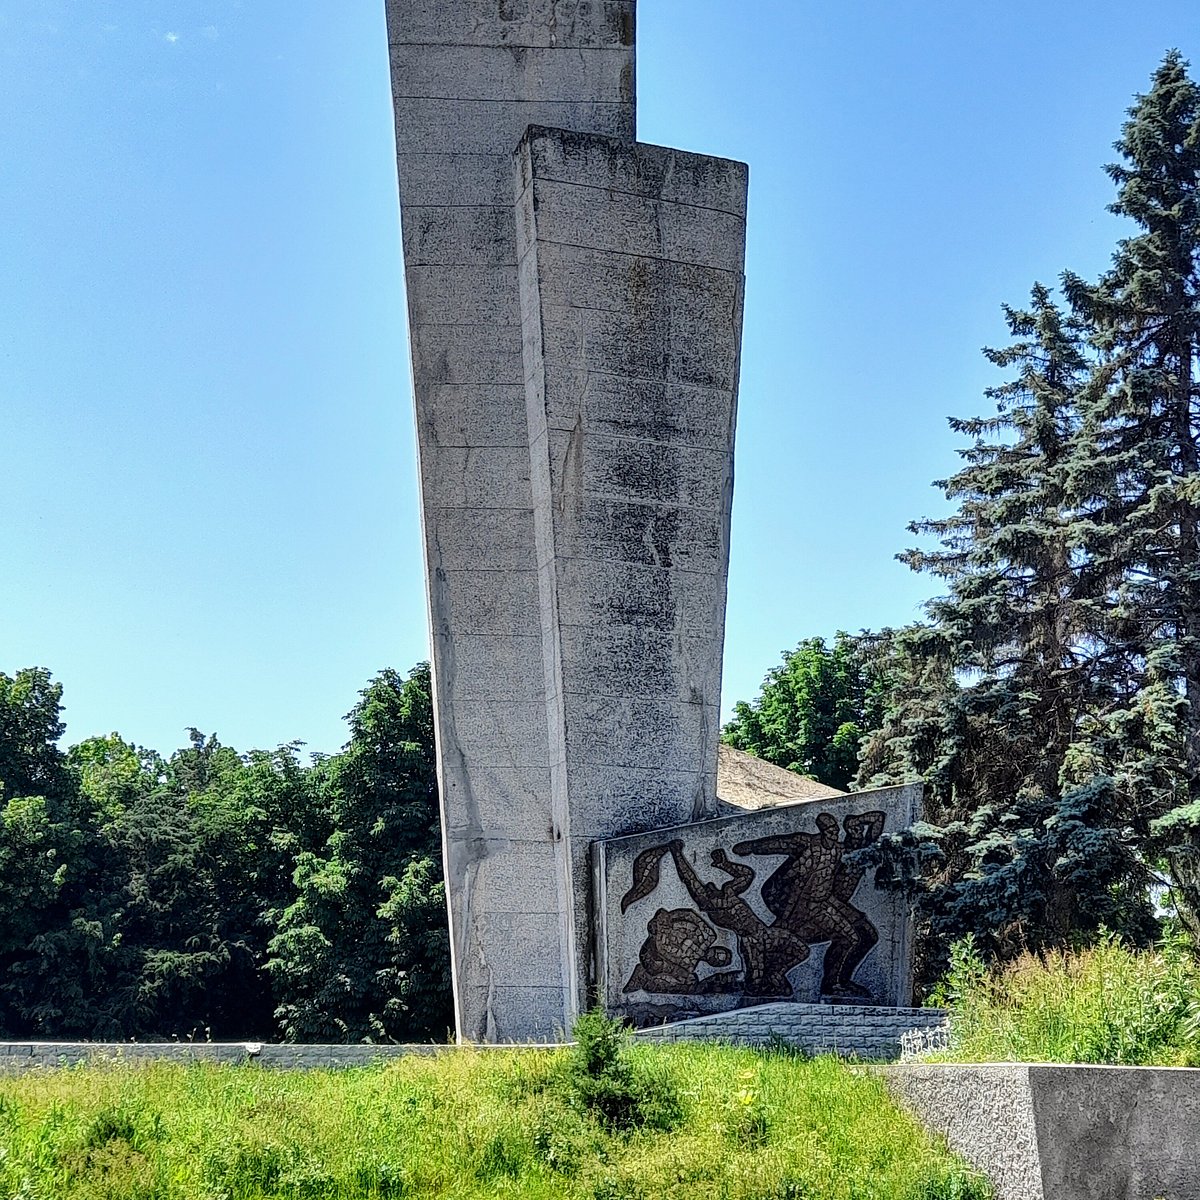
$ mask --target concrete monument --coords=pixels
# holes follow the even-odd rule
[[[588,1002],[593,951],[588,854],[592,841],[712,816],[717,810],[715,782],[735,414],[741,329],[747,170],[742,164],[635,143],[634,0],[387,0],[429,601],[446,869],[458,1034],[474,1041],[555,1038]]]

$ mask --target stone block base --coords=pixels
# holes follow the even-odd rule
[[[945,1021],[945,1010],[781,1002],[733,1010],[641,1029],[638,1038],[659,1041],[712,1040],[763,1047],[782,1043],[814,1054],[825,1053],[885,1062],[900,1057],[902,1035],[916,1029],[934,1029]]]
[[[887,1068],[885,1076],[891,1093],[992,1181],[997,1200],[1200,1200],[1200,1070],[1051,1064],[905,1065]]]

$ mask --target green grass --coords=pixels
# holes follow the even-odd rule
[[[1171,1066],[1200,1066],[1200,969],[1188,948],[1174,942],[1156,951],[1133,951],[1108,935],[1090,949],[1023,957],[1003,968],[988,970],[969,942],[955,946],[952,968],[937,997],[951,1008],[951,1046],[948,1052],[929,1057],[934,1061],[986,1062],[1015,1061]]]
[[[6,1200],[330,1200],[407,1197],[469,1199],[489,1197],[572,1200],[980,1200],[989,1194],[984,1184],[890,1103],[876,1074],[827,1059],[812,1060],[727,1047],[641,1045],[621,1051],[638,1103],[629,1120],[614,1120],[580,1084],[579,1053],[449,1051],[432,1058],[409,1057],[376,1067],[332,1072],[288,1072],[205,1065],[97,1066],[0,1078],[0,1195]]]

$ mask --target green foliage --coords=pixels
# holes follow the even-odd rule
[[[988,392],[995,414],[950,422],[966,439],[961,470],[939,484],[955,507],[948,517],[911,526],[938,543],[901,556],[946,586],[928,606],[929,622],[899,634],[884,719],[864,745],[860,784],[926,778],[929,823],[917,835],[879,843],[893,878],[919,892],[928,970],[944,966],[948,942],[970,932],[988,957],[1010,958],[1040,948],[1065,947],[1106,927],[1143,944],[1155,934],[1149,891],[1165,871],[1183,919],[1200,928],[1200,710],[1200,436],[1196,421],[1200,351],[1200,93],[1179,53],[1171,52],[1155,73],[1149,93],[1137,98],[1116,145],[1122,162],[1107,168],[1118,189],[1112,211],[1133,221],[1136,231],[1118,244],[1110,270],[1094,283],[1063,274],[1064,309],[1040,283],[1025,309],[1005,308],[1012,343],[987,354],[1010,378]]]
[[[650,1071],[648,1060],[637,1060],[630,1055],[629,1031],[623,1023],[609,1017],[599,1008],[578,1017],[571,1033],[576,1042],[567,1060],[566,1081],[572,1104],[597,1118],[609,1129],[622,1130],[645,1127],[666,1131],[677,1126],[682,1115],[680,1103],[668,1076]]]
[[[878,639],[866,634],[857,638],[840,631],[829,648],[823,638],[808,638],[785,655],[780,666],[771,669],[763,683],[760,696],[753,704],[738,702],[732,719],[723,730],[722,741],[783,768],[804,774],[835,788],[847,788],[857,769],[859,743],[864,733],[879,724],[880,680],[875,668]]]
[[[0,1195],[78,1200],[102,1197],[142,1200],[392,1200],[396,1198],[475,1200],[504,1195],[531,1200],[588,1200],[638,1197],[642,1200],[785,1200],[819,1196],[826,1200],[985,1200],[986,1185],[891,1103],[879,1078],[827,1059],[811,1060],[726,1047],[625,1045],[592,1024],[592,1049],[573,1051],[445,1051],[434,1057],[408,1057],[384,1066],[335,1072],[276,1072],[247,1067],[175,1066],[87,1068],[0,1081]],[[626,1058],[631,1071],[659,1077],[679,1098],[679,1115],[669,1131],[650,1124],[621,1129],[575,1101],[572,1064],[585,1059],[598,1071]]]
[[[1105,932],[1092,947],[1076,951],[1052,951],[1039,955],[1027,954],[1004,966],[989,968],[970,938],[954,945],[950,970],[934,996],[951,1010],[951,1049],[942,1058],[953,1061],[1035,1061],[1167,1066],[1200,1065],[1200,967],[1182,943],[1170,942],[1157,950],[1140,952],[1123,945],[1115,935]]]
[[[111,734],[59,751],[61,690],[42,669],[0,676],[0,1037],[263,1040],[284,1034],[332,1039],[442,1037],[449,1021],[448,951],[440,860],[428,668],[421,665],[406,679],[385,671],[368,688],[351,716],[351,740],[342,754],[304,765],[298,743],[243,755],[192,729],[189,744],[166,759]]]
[[[111,904],[103,886],[105,867],[91,812],[56,741],[62,736],[61,690],[42,669],[27,669],[11,677],[0,672],[0,936],[0,1035],[60,1029],[69,1037],[106,1020],[105,1005],[94,993],[106,974],[112,948],[106,922]]]
[[[351,739],[345,753],[322,764],[323,789],[328,799],[331,831],[323,844],[297,856],[294,877],[296,896],[279,915],[267,965],[282,999],[276,1014],[288,1039],[303,1041],[442,1039],[451,1023],[447,934],[441,866],[429,667],[421,665],[406,678],[385,670],[361,694],[360,702],[349,715]]]

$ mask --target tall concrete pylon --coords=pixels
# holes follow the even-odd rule
[[[634,0],[387,0],[430,620],[445,864],[459,1039],[479,1041],[556,1040],[594,994],[589,848],[593,840],[686,822],[714,813],[733,448],[741,336],[747,170],[742,164],[635,142]]]

